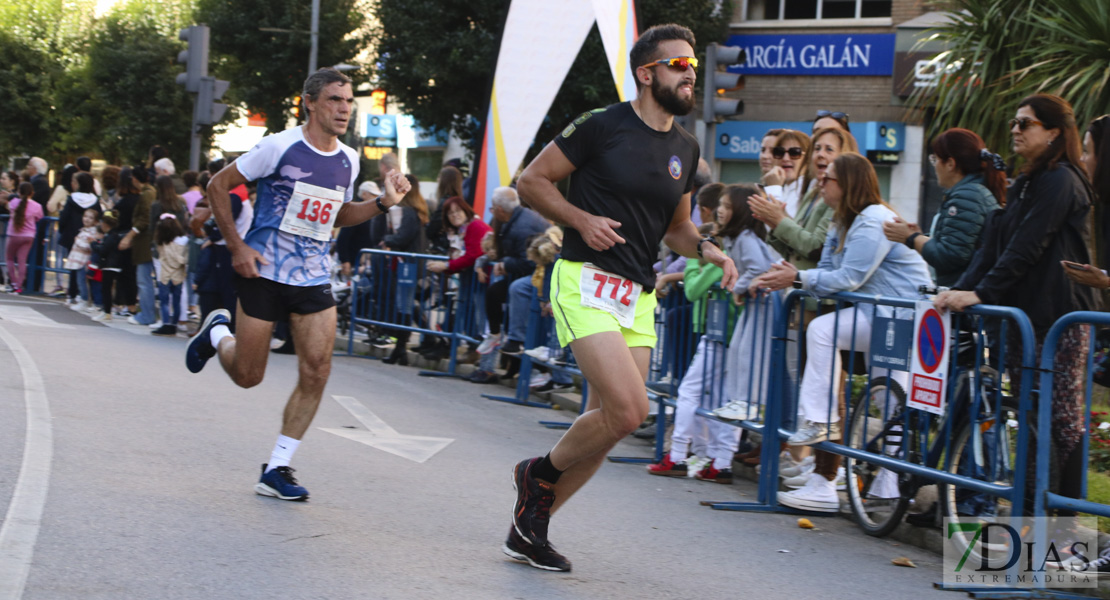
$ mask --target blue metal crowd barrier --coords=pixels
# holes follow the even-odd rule
[[[358,264],[368,263],[359,284],[351,287],[351,326],[348,336],[347,355],[354,355],[355,324],[395,332],[412,332],[449,339],[449,362],[446,372],[422,371],[421,376],[457,376],[457,353],[460,342],[477,345],[484,325],[484,310],[480,310],[484,296],[484,287],[472,273],[456,274],[435,273],[427,269],[428,261],[444,261],[444,256],[397,252],[365,248],[360,252]]]
[[[745,323],[764,321],[758,311],[775,310],[769,366],[754,364],[763,358],[754,344],[759,343],[762,333],[738,352],[749,360],[750,381],[732,384],[749,386],[747,418],[728,423],[763,435],[757,501],[752,503],[718,502],[704,503],[714,508],[727,510],[799,512],[778,505],[779,440],[789,437],[796,429],[789,425],[797,411],[793,399],[799,397],[802,379],[787,368],[791,343],[805,339],[806,324],[802,314],[812,294],[797,290],[786,296],[784,305],[749,302],[737,328],[742,331]],[[911,440],[892,452],[881,448],[853,447],[845,442],[851,432],[847,428],[840,440],[817,442],[813,447],[905,475],[956,486],[965,490],[1005,498],[1017,515],[1022,511],[1026,466],[1026,454],[1019,451],[1014,458],[1013,478],[1009,485],[995,482],[979,474],[961,474],[948,470],[949,452],[920,452],[911,445],[926,440]],[[1032,328],[1026,315],[1017,309],[979,305],[956,319],[1003,319],[1015,332],[1011,337],[1020,343],[1020,376],[1018,448],[1028,445],[1029,425],[1026,418],[1031,402],[1035,349]],[[860,309],[868,305],[887,306],[908,313],[916,306],[913,300],[886,298],[845,293],[833,296],[837,310],[850,303]],[[950,439],[950,430],[955,420],[950,413],[935,417],[907,407],[903,403],[898,406],[898,416],[893,416],[889,405],[882,415],[882,420],[894,418],[932,420],[934,429],[947,422],[948,432],[938,432],[938,439]],[[858,317],[841,320],[838,312],[832,317],[834,330],[851,327],[851,340],[845,349],[849,351],[848,373],[854,372],[854,351],[870,346],[857,339]],[[709,419],[721,420],[715,411],[726,399],[715,384],[702,397],[696,414]],[[826,401],[830,422],[836,422],[838,393],[841,389],[840,372],[833,359]],[[978,403],[992,400],[975,393],[973,405],[948,402],[948,411],[979,410]],[[1005,355],[1006,324],[1001,327],[1003,341],[991,349]],[[758,376],[767,375],[766,395],[750,392],[761,387]],[[860,403],[871,401],[869,378]],[[957,352],[952,352],[947,369],[957,369]],[[802,343],[792,349],[801,364]],[[980,335],[978,351],[984,353],[984,338]],[[725,381],[727,373],[716,374],[715,381]],[[948,385],[954,387],[957,379],[949,376]],[[999,392],[992,401],[1000,403],[1002,398]],[[1004,356],[994,356],[1001,364],[1005,364]],[[890,376],[890,368],[880,369]],[[949,398],[954,397],[954,390],[949,389]],[[797,330],[791,335],[791,322]],[[739,343],[734,334],[733,344]],[[726,367],[736,368],[733,362]]]
[[[1067,314],[1054,324],[1045,338],[1040,359],[1040,396],[1037,409],[1038,432],[1051,432],[1053,428],[1053,405],[1051,398],[1056,373],[1054,363],[1060,339],[1070,327],[1078,326],[1089,327],[1084,382],[1083,440],[1077,450],[1081,452],[1084,469],[1089,463],[1092,391],[1093,387],[1093,363],[1096,342],[1095,327],[1110,325],[1110,313],[1081,311]],[[1080,483],[1079,498],[1069,498],[1050,490],[1049,466],[1052,462],[1052,435],[1040,434],[1036,441],[1036,484],[1034,506],[1034,514],[1039,516],[1056,509],[1080,512],[1110,518],[1110,506],[1087,500],[1088,483],[1085,471]]]
[[[58,243],[59,238],[58,221],[57,217],[45,217],[39,221],[35,242],[28,257],[27,280],[32,293],[47,293],[46,273],[55,273],[56,283],[60,284],[60,275],[64,274],[68,275],[68,271],[64,267],[64,261],[66,252]]]

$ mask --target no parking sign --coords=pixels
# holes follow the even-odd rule
[[[948,313],[942,314],[934,308],[931,302],[921,301],[916,304],[914,327],[914,342],[912,350],[910,392],[906,402],[909,407],[940,415],[944,413],[950,324],[950,317]]]

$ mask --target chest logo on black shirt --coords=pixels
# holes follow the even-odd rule
[[[668,160],[668,170],[673,179],[678,180],[682,174],[682,162],[675,154]]]

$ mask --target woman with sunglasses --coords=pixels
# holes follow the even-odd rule
[[[960,128],[952,128],[938,135],[932,142],[930,159],[940,186],[946,190],[943,202],[934,220],[930,235],[924,235],[918,226],[898,219],[884,224],[884,233],[890,241],[902,243],[920,253],[935,271],[937,285],[952,287],[963,273],[979,245],[980,237],[986,218],[1005,201],[1005,185],[1004,164],[1001,158],[987,150],[983,141],[975,132]]]
[[[939,294],[934,301],[937,308],[959,311],[981,303],[1021,308],[1033,324],[1038,355],[1050,327],[1062,316],[1072,311],[1097,309],[1099,302],[1092,288],[1072,282],[1060,267],[1061,261],[1089,264],[1090,229],[1088,219],[1093,197],[1085,176],[1080,170],[1080,140],[1072,106],[1060,97],[1038,93],[1022,100],[1011,124],[1014,151],[1023,159],[1024,167],[1007,192],[1006,207],[990,216],[981,248],[952,290]],[[1054,360],[1055,375],[1052,392],[1052,440],[1055,453],[1050,469],[1050,488],[1069,497],[1078,497],[1085,470],[1082,453],[1077,448],[1084,435],[1084,369],[1089,327],[1082,324],[1069,327],[1059,339]],[[1019,346],[1011,342],[1006,357],[1008,367],[1018,368]],[[1011,383],[1016,386],[1020,380],[1015,375]]]
[[[810,146],[810,138],[800,131],[784,129],[772,149],[773,168],[763,175],[761,182],[767,195],[784,204],[786,215],[794,216],[802,196],[811,181],[806,169]]]
[[[850,134],[849,115],[846,113],[838,111],[818,110],[815,116],[812,129],[814,134],[821,129],[830,127],[839,128]]]
[[[840,155],[829,165],[821,180],[823,200],[833,209],[832,225],[828,233],[819,262],[815,268],[803,270],[788,262],[776,264],[752,283],[751,291],[780,290],[794,285],[823,296],[843,292],[916,299],[918,286],[931,283],[927,265],[918,253],[888,240],[882,231],[882,224],[897,215],[881,198],[877,176],[870,162],[858,153],[848,152]],[[893,307],[861,304],[816,317],[806,329],[807,356],[799,394],[799,411],[805,423],[786,442],[792,446],[812,445],[820,441],[841,439],[836,389],[830,374],[840,371],[840,350],[869,351],[872,316],[892,317]],[[778,494],[778,502],[796,508],[836,513],[840,503],[831,477],[827,476],[811,476],[799,490]],[[880,471],[869,492],[880,499],[899,495],[896,478],[892,472]],[[904,385],[908,375],[899,373],[893,377]]]

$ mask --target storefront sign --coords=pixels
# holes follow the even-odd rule
[[[717,125],[716,130],[717,137],[715,155],[716,160],[758,160],[762,139],[765,133],[772,129],[795,129],[808,134],[812,126],[812,122],[779,122],[757,121],[726,121]]]
[[[794,129],[809,134],[812,128],[812,121],[787,122],[771,121],[726,121],[717,125],[715,156],[716,160],[758,160],[763,134],[772,129]],[[890,159],[897,164],[899,155],[905,148],[905,124],[896,122],[871,122],[851,123],[852,132],[856,139],[861,151],[874,161],[870,153],[874,151],[883,153],[882,158],[888,162],[879,164],[891,164]]]
[[[818,35],[734,35],[729,37],[727,45],[744,47],[748,60],[741,66],[730,68],[732,72],[756,75],[812,75],[855,76],[890,76],[894,69],[895,34],[822,34]]]
[[[363,137],[372,138],[395,139],[397,136],[396,115],[372,115],[368,114],[363,116],[364,120]]]

